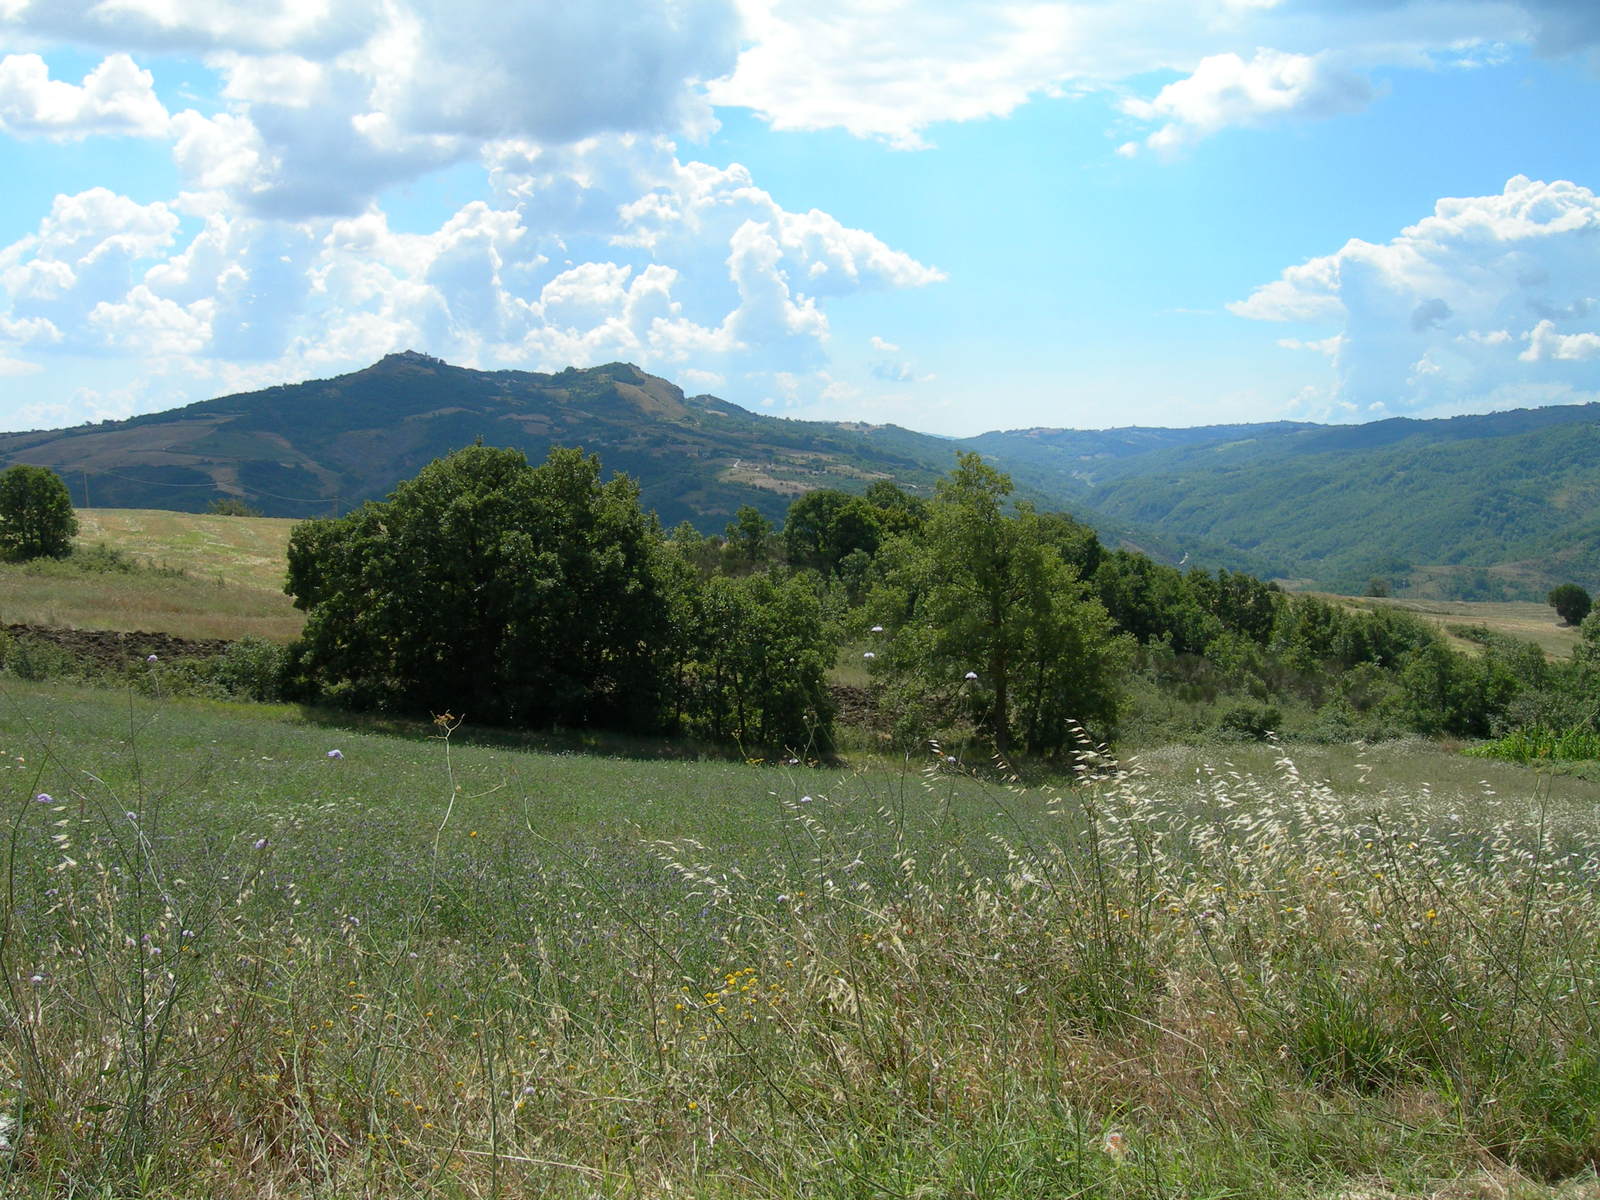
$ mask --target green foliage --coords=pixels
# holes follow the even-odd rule
[[[1494,741],[1467,748],[1464,753],[1476,757],[1496,759],[1525,765],[1542,761],[1600,761],[1600,733],[1585,725],[1558,731],[1547,728],[1517,728]]]
[[[78,525],[67,487],[58,475],[48,468],[19,463],[0,473],[0,556],[23,560],[46,557],[61,558],[70,553]]]
[[[884,536],[912,533],[920,530],[926,518],[927,504],[925,500],[907,492],[890,480],[880,479],[869,485],[863,497],[876,512]]]
[[[1209,610],[1181,571],[1136,553],[1120,550],[1100,561],[1095,580],[1100,600],[1117,625],[1142,642],[1164,639],[1176,653],[1199,654],[1224,629],[1222,621]]]
[[[537,468],[515,451],[474,446],[432,464],[383,503],[369,503],[346,518],[297,525],[289,545],[289,590],[309,613],[305,635],[282,670],[292,691],[354,706],[418,713],[463,712],[476,723],[684,732],[737,743],[752,753],[821,752],[832,745],[832,707],[822,678],[836,646],[813,580],[752,570],[771,548],[771,525],[753,508],[742,509],[722,550],[686,525],[665,540],[625,475],[601,483],[599,461],[574,450],[556,450]],[[271,680],[274,666],[251,658],[239,669]],[[739,579],[715,573],[720,560],[733,559]]]
[[[1399,671],[1402,716],[1410,728],[1420,733],[1480,737],[1489,735],[1496,716],[1503,711],[1516,690],[1516,679],[1506,665],[1491,656],[1475,660],[1452,651],[1439,640],[1410,652]]]
[[[731,569],[751,569],[770,560],[774,552],[775,536],[773,524],[760,510],[749,504],[741,506],[725,530],[725,556]]]
[[[1281,711],[1274,705],[1246,702],[1232,704],[1217,721],[1217,729],[1223,736],[1245,740],[1262,741],[1278,730],[1282,719]]]
[[[827,575],[838,575],[843,561],[854,552],[875,555],[884,533],[880,510],[864,498],[833,489],[819,489],[803,495],[791,504],[783,525],[784,555],[793,566],[815,569]]]
[[[1556,609],[1557,613],[1565,624],[1575,626],[1580,625],[1589,614],[1592,607],[1592,600],[1588,592],[1577,584],[1568,582],[1559,585],[1550,591],[1547,598],[1547,603]]]
[[[684,676],[685,697],[682,706],[688,730],[719,741],[732,740],[750,753],[786,754],[809,757],[832,750],[833,704],[824,678],[836,652],[816,590],[804,576],[781,578],[767,572],[745,576],[712,578],[693,600],[695,628]]]
[[[1003,755],[1019,734],[1024,749],[1037,753],[1057,753],[1072,742],[1076,722],[1105,732],[1116,722],[1121,678],[1129,647],[1115,635],[1111,620],[1043,532],[1039,516],[1025,503],[1008,513],[1003,505],[1011,490],[1010,481],[973,454],[964,454],[953,473],[940,483],[920,534],[892,539],[882,554],[881,581],[868,604],[875,617],[890,630],[883,666],[900,678],[914,677],[919,692],[962,704]]]
[[[224,496],[213,500],[208,506],[206,511],[212,515],[238,516],[255,518],[263,516],[263,512],[236,496]]]
[[[78,664],[71,653],[59,645],[38,637],[23,635],[9,640],[4,648],[4,669],[19,679],[36,682],[40,681],[68,679],[75,677],[79,672]]]
[[[247,637],[231,643],[216,662],[215,673],[218,684],[232,696],[262,702],[273,702],[282,699],[284,675],[288,660],[287,648],[261,638]]]
[[[370,503],[343,519],[304,523],[290,537],[288,590],[310,615],[292,667],[303,683],[355,704],[418,712],[464,712],[483,722],[648,728],[657,721],[661,678],[653,647],[662,642],[666,611],[652,569],[655,528],[638,506],[637,490],[624,475],[602,484],[598,460],[573,450],[554,450],[544,465],[533,469],[520,452],[473,446],[431,464],[382,503]]]

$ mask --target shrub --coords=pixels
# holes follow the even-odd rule
[[[1264,740],[1281,725],[1281,710],[1271,705],[1245,702],[1233,705],[1222,714],[1217,723],[1218,732],[1225,736],[1258,741]]]
[[[13,639],[5,657],[5,668],[19,678],[30,681],[39,681],[70,678],[78,674],[78,665],[73,655],[61,646],[37,637],[23,636]]]
[[[264,702],[274,702],[283,699],[283,686],[287,655],[286,648],[261,638],[247,637],[230,644],[225,652],[216,662],[215,671],[217,682],[233,696]]]

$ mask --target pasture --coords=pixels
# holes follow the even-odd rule
[[[0,1194],[19,1197],[496,1196],[1038,1197],[1591,1195],[1600,1140],[1600,787],[1404,743],[1281,753],[1267,746],[1151,750],[1130,773],[1023,789],[944,759],[836,770],[539,752],[444,725],[377,732],[294,709],[165,700],[6,680],[0,693],[0,783],[6,809]]]
[[[106,563],[42,560],[29,563],[0,563],[0,622],[132,632],[158,632],[187,637],[235,640],[249,635],[285,643],[297,637],[305,619],[283,592],[288,534],[294,522],[282,519],[233,517],[140,510],[81,509],[78,548],[88,550],[103,546],[126,557],[118,570]]]
[[[1496,634],[1537,644],[1549,658],[1569,659],[1578,641],[1577,628],[1562,623],[1553,608],[1546,604],[1532,601],[1488,602],[1387,597],[1383,598],[1328,596],[1333,600],[1353,608],[1373,609],[1386,607],[1408,612],[1439,628],[1455,649],[1475,654],[1481,649],[1477,644],[1452,633],[1452,627],[1483,627]]]

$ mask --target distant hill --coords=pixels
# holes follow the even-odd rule
[[[1600,405],[1588,404],[1431,420],[1393,419],[1350,427],[1279,423],[1178,430],[1114,430],[1093,434],[1053,429],[983,434],[971,441],[1031,486],[1108,520],[1157,529],[1176,546],[1191,540],[1221,554],[1252,558],[1265,573],[1336,591],[1359,592],[1373,576],[1414,594],[1473,599],[1536,597],[1564,578],[1600,585]]]
[[[487,444],[517,447],[537,463],[553,445],[577,445],[599,454],[606,471],[626,471],[640,483],[644,501],[669,526],[685,519],[718,532],[741,504],[751,503],[778,519],[795,495],[820,486],[861,487],[886,477],[924,491],[954,464],[957,446],[949,440],[889,426],[793,421],[756,414],[710,396],[687,396],[673,384],[624,363],[550,374],[462,369],[427,356],[405,351],[352,374],[205,401],[172,411],[56,431],[0,435],[0,462],[23,461],[57,468],[80,505],[201,511],[217,498],[237,496],[271,516],[323,516],[384,495],[433,459],[482,438]]]
[[[963,449],[977,449],[1016,480],[1019,495],[1087,521],[1111,544],[1133,546],[1166,561],[1240,569],[1330,591],[1359,592],[1376,576],[1397,594],[1468,599],[1533,599],[1567,578],[1600,591],[1600,405],[1564,406],[1431,421],[1396,419],[1346,427],[1287,422],[1185,428],[1025,429],[952,440],[888,425],[790,420],[751,412],[710,395],[688,396],[676,386],[626,363],[548,374],[464,369],[406,351],[351,374],[204,401],[171,411],[61,430],[0,435],[0,465],[19,460],[57,468],[82,506],[202,511],[217,498],[237,497],[276,517],[324,516],[382,496],[434,458],[481,438],[541,460],[552,445],[577,445],[600,456],[607,471],[628,471],[666,526],[687,519],[705,531],[720,531],[741,504],[752,504],[777,521],[794,497],[819,486],[858,490],[880,478],[926,494]]]

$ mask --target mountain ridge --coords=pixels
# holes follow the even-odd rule
[[[800,420],[753,412],[713,395],[694,395],[627,362],[544,373],[459,367],[425,354],[402,350],[356,372],[207,399],[172,410],[63,429],[0,434],[0,462],[26,461],[61,471],[79,505],[199,511],[222,496],[241,499],[275,516],[323,516],[381,497],[429,461],[477,439],[518,448],[539,461],[552,445],[578,445],[639,482],[642,502],[670,526],[684,519],[714,533],[745,503],[777,521],[792,498],[816,487],[862,488],[881,478],[927,495],[961,450],[977,450],[1014,477],[1020,497],[1086,520],[1107,539],[1165,559],[1241,569],[1336,590],[1360,590],[1373,576],[1413,593],[1488,599],[1535,595],[1564,578],[1600,583],[1600,486],[1600,403],[1434,419],[1396,418],[1345,427],[1293,421],[1077,430],[1037,426],[952,439],[886,424]]]

